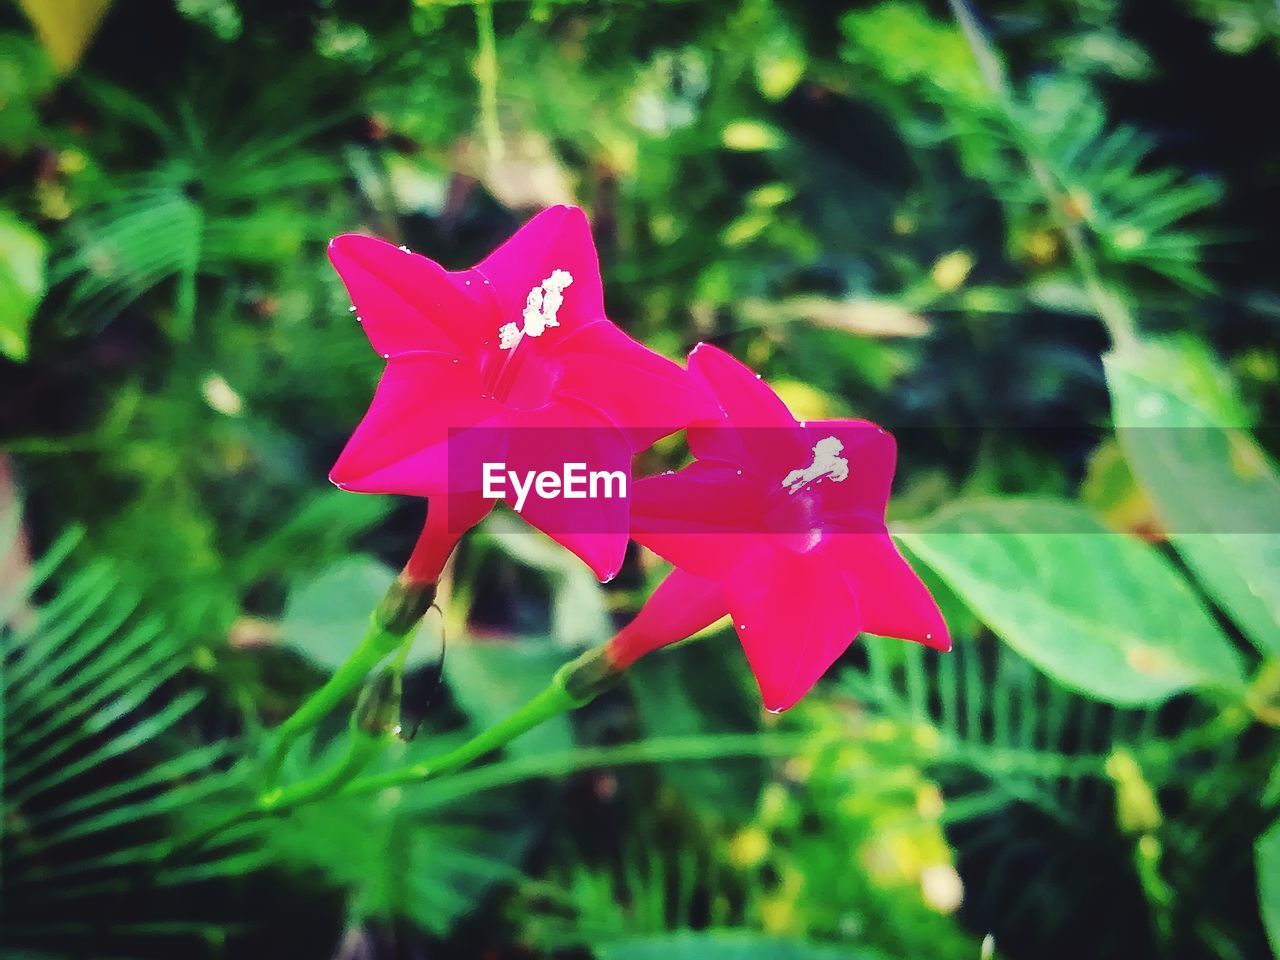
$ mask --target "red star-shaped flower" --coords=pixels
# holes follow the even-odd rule
[[[500,458],[511,467],[543,468],[585,458],[593,467],[624,470],[629,481],[632,455],[705,410],[706,397],[684,369],[633,340],[606,318],[597,256],[586,217],[579,208],[559,206],[543,211],[474,268],[452,273],[431,260],[372,237],[343,234],[332,241],[328,252],[371,342],[387,365],[370,407],[331,471],[331,481],[345,490],[431,497],[428,523],[408,571],[418,578],[433,582],[459,536],[487,513],[495,501],[481,497],[480,457]],[[628,499],[528,499],[522,514],[588,563],[600,579],[610,579],[620,567],[627,543]]]
[[[861,420],[796,422],[778,396],[747,368],[715,347],[700,345],[689,357],[689,368],[719,400],[721,417],[689,428],[689,444],[697,460],[683,471],[638,481],[632,497],[633,537],[676,566],[634,621],[611,642],[613,661],[622,668],[652,649],[684,638],[729,613],[769,710],[787,709],[803,696],[861,631],[910,639],[944,651],[951,647],[947,628],[932,596],[898,552],[888,534],[884,520],[895,462],[894,438],[878,426]]]

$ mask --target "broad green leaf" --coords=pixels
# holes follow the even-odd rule
[[[1105,363],[1118,439],[1135,475],[1151,499],[1173,545],[1210,594],[1263,654],[1280,655],[1280,475],[1242,425],[1244,417],[1230,393],[1229,379],[1204,351],[1195,351],[1185,344],[1159,343],[1107,356]]]
[[[1048,499],[1014,499],[962,502],[898,538],[916,556],[933,568],[1004,641],[1058,681],[1096,698],[1119,704],[1157,703],[1187,688],[1218,688],[1238,693],[1243,685],[1241,665],[1235,651],[1190,586],[1157,550],[1137,539],[1108,530],[1079,505]]]
[[[1255,856],[1257,875],[1257,896],[1263,923],[1274,956],[1280,959],[1280,823],[1275,823],[1255,844]]]
[[[284,646],[297,652],[323,671],[331,672],[344,663],[367,630],[372,613],[397,575],[389,566],[367,555],[353,555],[331,566],[292,591],[288,598],[281,624],[281,641]],[[412,665],[436,655],[436,644],[425,642],[420,635],[413,647],[407,662]],[[438,621],[428,616],[419,629],[420,634],[438,629]]]
[[[559,647],[570,650],[597,645],[607,641],[612,634],[612,622],[606,605],[605,594],[601,586],[589,569],[566,551],[561,551],[574,562],[553,585],[551,604],[551,633]]]
[[[881,951],[860,947],[812,943],[769,936],[745,930],[680,931],[661,936],[599,946],[594,951],[598,960],[885,960]]]
[[[34,229],[0,210],[0,353],[14,360],[23,361],[27,356],[29,324],[32,316],[45,291],[46,285],[45,271],[46,245],[42,236]]]

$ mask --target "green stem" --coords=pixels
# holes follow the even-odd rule
[[[419,782],[458,770],[554,717],[587,704],[616,681],[620,675],[610,659],[607,644],[592,649],[561,667],[542,691],[507,717],[450,751],[415,765],[370,776],[347,784],[344,793],[362,793]]]
[[[495,750],[547,720],[588,703],[620,677],[609,656],[607,644],[591,650],[560,668],[544,690],[501,722],[481,732],[458,747],[424,763],[378,775],[354,780],[384,741],[385,733],[367,731],[360,716],[353,718],[349,751],[342,761],[322,775],[284,788],[272,787],[261,794],[253,806],[229,815],[175,844],[161,859],[162,864],[186,856],[230,828],[273,815],[280,815],[334,793],[358,782],[357,793],[376,791],[385,787],[411,783],[454,771]],[[364,652],[371,633],[339,672],[345,675],[349,665],[364,663],[369,654]],[[278,765],[293,740],[279,739],[272,761]],[[323,689],[296,713],[323,716],[323,709],[317,714],[309,707]],[[365,668],[355,682],[368,672]],[[357,708],[357,715],[367,712]]]
[[[784,756],[813,750],[813,738],[804,735],[744,733],[680,737],[658,737],[617,745],[575,748],[554,753],[516,757],[451,775],[443,780],[432,795],[432,800],[450,800],[539,778],[563,776],[587,769],[655,763],[687,762],[767,756]],[[377,792],[390,787],[412,785],[440,773],[428,763],[353,779],[339,791],[343,797]]]
[[[1147,765],[1172,768],[1192,754],[1205,750],[1210,750],[1236,738],[1252,724],[1254,717],[1246,707],[1239,704],[1228,704],[1218,713],[1201,725],[1187,730],[1168,740],[1156,741],[1139,752]]]
[[[388,655],[405,645],[421,618],[434,600],[435,586],[431,584],[407,584],[397,581],[372,616],[368,630],[346,662],[279,727],[273,747],[264,768],[264,782],[268,788],[275,787],[284,762],[292,746],[302,734],[316,726],[326,715],[360,685],[371,670]]]
[[[385,788],[413,784],[458,770],[548,720],[580,705],[584,702],[570,697],[566,690],[553,682],[530,701],[496,725],[487,729],[454,749],[424,762],[350,781],[343,790],[344,794],[376,792]]]
[[[1083,230],[1066,214],[1067,200],[1033,139],[1026,134],[1018,122],[1013,94],[993,48],[982,32],[965,0],[947,0],[977,62],[980,74],[995,97],[1004,120],[1046,202],[1051,216],[1066,242],[1072,261],[1079,273],[1095,312],[1106,328],[1117,350],[1132,349],[1139,341],[1135,319],[1125,305],[1106,289],[1098,266]]]
[[[327,771],[314,778],[297,783],[285,788],[277,788],[262,794],[252,812],[257,816],[280,813],[325,797],[336,792],[364,769],[383,747],[386,741],[386,735],[372,735],[356,728],[353,723],[350,746],[344,757]]]
[[[343,758],[322,774],[284,789],[276,788],[263,793],[252,806],[226,815],[213,823],[178,840],[158,859],[156,869],[180,863],[211,840],[228,830],[324,797],[336,792],[368,765],[382,747],[386,739],[384,735],[372,735],[362,730],[353,720],[349,747]]]
[[[480,125],[491,173],[501,157],[502,146],[497,103],[498,63],[491,0],[476,0],[475,9],[478,45],[475,68],[479,87]]]

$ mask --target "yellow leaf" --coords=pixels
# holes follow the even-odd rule
[[[938,289],[945,292],[950,292],[959,288],[967,278],[974,265],[974,259],[967,251],[957,250],[944,255],[934,264],[931,270],[931,276]]]
[[[743,246],[758,237],[769,225],[771,221],[771,216],[768,212],[758,211],[743,215],[735,220],[726,227],[721,235],[722,243],[731,248],[737,248]]]
[[[62,75],[68,74],[76,67],[110,5],[111,0],[17,0],[34,27],[56,71]]]
[[[930,326],[925,318],[892,301],[860,298],[835,299],[814,295],[799,295],[779,301],[746,300],[740,306],[743,319],[763,325],[801,321],[820,327],[871,337],[920,337],[929,334]]]
[[[847,412],[842,402],[829,394],[803,381],[789,379],[771,380],[770,385],[783,401],[795,418],[799,420],[819,420],[837,418]]]
[[[1162,816],[1154,790],[1149,784],[1136,760],[1130,752],[1122,748],[1115,748],[1106,760],[1105,770],[1116,786],[1117,820],[1122,830],[1131,833],[1147,833],[1158,829],[1162,822]]]
[[[722,132],[722,141],[726,147],[734,151],[749,152],[772,150],[780,146],[782,142],[781,136],[776,129],[766,124],[751,120],[736,120],[726,125]]]

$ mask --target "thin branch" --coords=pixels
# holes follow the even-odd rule
[[[1066,214],[1067,200],[1034,142],[1019,125],[1013,92],[994,49],[983,33],[965,0],[948,0],[951,9],[976,59],[980,73],[996,98],[1001,111],[1037,185],[1044,196],[1051,216],[1065,239],[1070,256],[1084,283],[1086,293],[1096,313],[1107,329],[1117,351],[1132,348],[1138,341],[1137,326],[1126,306],[1105,287],[1096,260],[1080,225]]]

